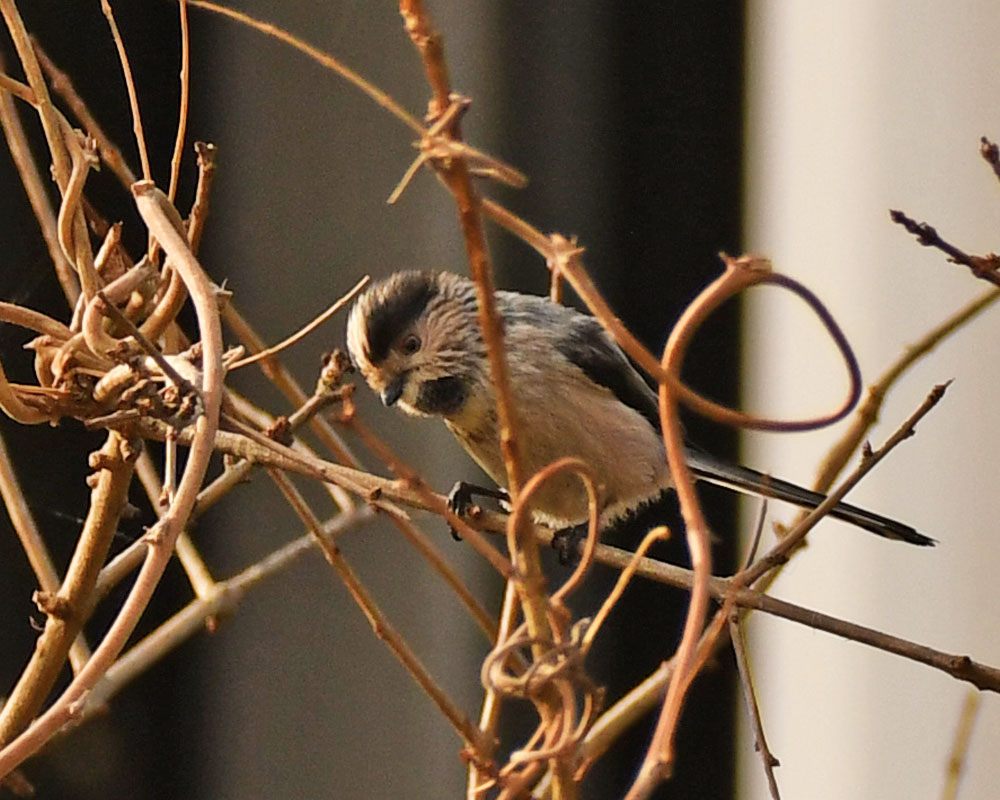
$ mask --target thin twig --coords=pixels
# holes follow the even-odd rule
[[[107,672],[87,697],[81,717],[81,722],[89,718],[125,686],[187,640],[204,629],[209,620],[229,616],[236,611],[246,593],[262,582],[288,569],[303,556],[316,548],[316,540],[312,533],[307,533],[284,545],[229,579],[215,583],[213,591],[203,597],[198,597],[123,654]],[[359,508],[338,515],[322,527],[323,538],[333,542],[348,529],[357,527],[375,518],[370,508]]]
[[[783,563],[809,532],[859,481],[901,442],[914,435],[916,425],[944,396],[950,382],[935,386],[921,404],[887,440],[881,447],[866,454],[857,468],[835,491],[831,492],[823,502],[813,510],[757,562],[737,575],[746,585],[752,585],[769,571]]]
[[[119,58],[130,104],[134,133],[141,163],[143,180],[151,181],[152,177],[136,89],[127,53],[111,7],[108,0],[101,0],[101,9],[107,20]]]
[[[179,21],[181,42],[180,93],[178,119],[173,156],[171,160],[169,188],[167,194],[168,198],[171,202],[175,201],[183,152],[188,117],[190,73],[189,64],[190,60],[189,55],[190,46],[187,7],[187,0],[178,0]]]
[[[942,341],[1000,300],[1000,290],[990,289],[957,310],[915,342],[907,347],[898,359],[888,367],[868,389],[865,398],[859,406],[849,427],[827,455],[817,472],[813,487],[816,491],[825,492],[830,486],[863,441],[867,433],[877,420],[885,398],[889,390],[910,367],[934,350]]]
[[[649,531],[644,537],[629,563],[621,572],[612,591],[607,595],[598,612],[593,618],[582,640],[582,645],[585,651],[589,649],[606,619],[623,594],[649,549],[656,543],[668,539],[670,534],[669,529],[664,526],[658,526]]]
[[[971,683],[981,689],[1000,693],[1000,669],[974,661],[967,656],[950,654],[773,598],[753,589],[742,588],[734,590],[730,579],[712,578],[709,584],[710,594],[719,601],[731,595],[736,605],[759,610],[874,647],[926,665]],[[216,437],[216,447],[222,452],[322,480],[328,480],[349,485],[361,496],[376,495],[417,508],[431,510],[421,495],[403,482],[381,478],[350,468],[297,454],[290,458],[281,447],[265,448],[238,434],[220,430]],[[644,557],[636,565],[636,574],[646,579],[683,589],[690,589],[693,583],[693,571]],[[595,561],[617,569],[625,569],[633,561],[634,553],[599,543],[595,548]],[[499,535],[506,533],[506,514],[484,511],[476,520],[476,528]],[[138,427],[143,435],[159,439],[166,435],[168,425],[145,419]],[[541,546],[550,546],[554,531],[540,526],[532,526],[533,534]],[[186,445],[191,441],[191,434],[184,429],[178,436],[178,443]]]
[[[20,117],[9,93],[0,90],[0,125],[3,129],[10,153],[39,226],[62,289],[71,308],[75,304],[80,292],[79,286],[74,270],[59,244],[56,216],[37,165],[32,155]]]
[[[34,94],[35,102],[52,160],[54,178],[60,190],[64,190],[69,179],[71,167],[69,156],[65,148],[63,127],[60,120],[60,116],[53,105],[36,55],[26,28],[13,0],[0,0],[0,11],[3,15],[23,68],[29,86]]]
[[[4,438],[0,434],[0,493],[13,526],[42,591],[53,597],[59,592],[61,583],[49,551],[29,509],[8,452]],[[90,650],[82,631],[70,646],[69,657],[74,673],[79,673],[90,656]]]
[[[55,64],[33,36],[31,40],[34,46],[40,65],[49,79],[53,91],[61,97],[88,134],[96,140],[101,157],[125,188],[129,187],[136,181],[136,177],[125,161],[118,147],[111,141],[76,90],[71,78]]]
[[[428,695],[469,747],[478,750],[481,737],[480,732],[434,679],[404,638],[387,619],[367,589],[337,547],[329,543],[323,535],[320,521],[315,516],[289,478],[281,470],[269,470],[272,478],[293,509],[312,534],[325,557],[371,625],[376,636],[381,639],[418,684]]]
[[[215,591],[217,584],[186,530],[178,536],[174,549],[197,598],[208,598]],[[137,461],[136,472],[149,500],[151,506],[158,517],[162,516],[163,510],[161,502],[164,495],[164,485],[160,480],[148,450],[144,450]],[[95,595],[99,594],[95,585]]]
[[[965,765],[967,754],[980,704],[980,694],[972,690],[968,690],[965,695],[948,762],[945,782],[942,792],[942,800],[956,800],[960,781]]]
[[[997,144],[985,136],[980,138],[980,153],[983,158],[989,165],[993,171],[995,176],[1000,180],[1000,149]]]
[[[216,169],[216,161],[218,154],[218,148],[213,144],[199,141],[194,144],[199,172],[195,195],[188,221],[188,237],[192,251],[197,254],[199,248],[209,209],[209,202]]]
[[[294,377],[279,360],[264,360],[257,365],[264,374],[295,407],[300,407],[308,400],[308,396]],[[265,343],[245,318],[239,312],[231,301],[222,310],[223,320],[250,353],[260,352],[266,348]],[[346,464],[357,465],[358,461],[342,438],[322,416],[316,415],[308,423],[323,445],[337,458]]]
[[[248,365],[271,358],[278,353],[300,341],[350,303],[357,295],[370,281],[370,276],[365,275],[357,284],[311,321],[280,342],[256,353],[233,363],[229,368],[229,372]]]
[[[769,749],[765,735],[759,707],[748,660],[738,614],[731,614],[729,618],[729,634],[736,660],[743,694],[755,738],[754,745],[755,749],[760,755],[771,796],[775,800],[780,800],[780,793],[773,769],[781,764]]]
[[[136,452],[119,434],[111,433],[101,451],[92,455],[90,464],[97,472],[97,480],[91,494],[90,507],[73,556],[58,594],[45,602],[48,609],[45,626],[30,660],[0,712],[0,779],[28,755],[10,757],[9,751],[23,734],[25,728],[37,714],[58,679],[70,648],[80,632],[89,612],[91,594],[101,566],[107,555],[125,505]],[[77,680],[88,671],[86,665],[77,676]]]
[[[0,752],[0,779],[36,752],[79,711],[81,701],[112,664],[124,647],[147,605],[170,559],[176,539],[186,523],[211,458],[221,403],[222,385],[222,338],[217,306],[212,285],[188,249],[177,212],[151,182],[141,182],[132,187],[137,207],[152,234],[182,273],[191,295],[198,321],[202,351],[202,390],[203,412],[190,427],[194,429],[190,451],[173,503],[165,515],[146,537],[150,545],[146,559],[120,611],[85,667],[53,704],[22,733]],[[91,503],[91,510],[102,513],[115,508],[114,503]],[[109,469],[102,469],[98,487],[109,481]],[[118,436],[108,437],[118,444]]]
[[[933,247],[945,253],[951,261],[968,267],[974,275],[995,285],[1000,286],[1000,256],[990,253],[985,256],[970,255],[943,239],[938,233],[936,229],[927,223],[918,223],[900,210],[890,210],[890,218],[916,237],[918,243],[924,246]]]
[[[242,12],[205,0],[187,0],[190,5],[227,17],[279,40],[333,71],[360,90],[377,104],[417,133],[422,134],[425,128],[417,119],[391,97],[334,56],[322,51],[287,31],[274,24],[262,21]]]

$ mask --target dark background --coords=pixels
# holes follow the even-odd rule
[[[588,268],[611,304],[650,347],[661,349],[670,325],[695,293],[718,273],[717,250],[739,251],[743,10],[739,4],[683,2],[630,4],[627,13],[598,2],[563,4],[504,2],[476,14],[442,3],[429,6],[446,38],[455,87],[475,98],[465,129],[471,139],[531,176],[531,186],[520,193],[489,190],[542,230],[580,235]],[[406,133],[342,84],[287,49],[192,8],[193,95],[189,137],[220,144],[220,175],[203,259],[217,281],[235,275],[236,300],[272,341],[319,309],[332,289],[303,268],[314,257],[286,251],[310,242],[338,265],[337,287],[346,288],[362,273],[441,264],[464,270],[454,211],[445,195],[424,175],[395,210],[380,204],[411,156]],[[263,796],[431,796],[462,781],[453,738],[443,724],[430,720],[450,776],[415,774],[408,758],[383,759],[370,733],[324,733],[300,720],[318,753],[333,760],[344,736],[376,773],[393,773],[382,795],[369,780],[356,795],[332,765],[313,758],[317,780],[309,785],[279,771],[293,745],[269,744],[274,721],[256,690],[237,691],[228,669],[243,675],[259,670],[286,695],[300,691],[293,675],[271,672],[269,647],[280,647],[271,628],[253,626],[265,607],[301,594],[296,573],[278,579],[249,613],[229,622],[235,632],[196,638],[166,658],[117,698],[109,714],[51,746],[24,769],[43,797],[220,798],[233,781],[218,777],[221,763],[247,757],[231,740],[262,748],[274,785],[256,782]],[[66,71],[138,172],[123,84],[99,5],[36,2],[21,8],[29,27]],[[101,443],[74,424],[26,429],[2,420],[2,430],[58,564],[65,565],[86,506],[85,452]],[[392,7],[375,10],[351,2],[319,13],[325,25],[313,28],[300,4],[286,3],[280,19],[264,3],[254,10],[343,57],[419,113],[429,92]],[[177,108],[176,8],[166,3],[120,3],[115,6],[137,79],[156,179],[165,186]],[[684,719],[670,797],[725,798],[733,793],[733,669],[728,655],[695,686]],[[612,619],[589,667],[616,699],[670,653],[682,627],[685,595],[637,581]],[[11,164],[0,158],[0,222],[3,244],[0,296],[66,318],[47,255]],[[31,572],[5,519],[0,552],[0,693],[13,684],[34,644]],[[694,345],[687,374],[693,385],[726,402],[737,397],[737,308],[728,307]],[[618,797],[631,781],[653,719],[620,744],[588,776],[585,797]],[[493,231],[490,236],[500,286],[545,292],[545,267],[524,245]],[[373,654],[415,715],[433,715],[344,600],[342,613],[358,630],[338,635],[339,647]],[[106,172],[92,177],[88,193],[110,218],[126,219],[126,230],[140,230],[126,198]],[[718,539],[717,572],[733,564],[733,503],[712,494],[709,508]],[[187,601],[191,592],[174,565],[146,616],[145,630]],[[221,577],[254,557],[210,528],[211,520],[199,530]],[[0,358],[12,379],[30,380],[30,360],[19,348],[27,337],[4,326],[0,331]],[[717,454],[734,451],[734,436],[691,419],[691,437]],[[247,727],[228,731],[213,705],[229,686]],[[329,666],[317,690],[352,705],[350,679]],[[430,250],[412,244],[406,215],[433,215]],[[378,544],[371,546],[386,592],[400,583],[393,560]],[[291,359],[303,384],[311,383],[321,342]],[[599,568],[579,610],[592,609],[615,577]],[[296,274],[298,299],[275,299],[274,275]],[[294,111],[252,105],[275,86]],[[447,641],[433,640],[430,665],[456,661]],[[680,529],[661,555],[678,562],[686,558]],[[196,170],[188,160],[178,206],[187,208]],[[277,413],[286,409],[261,386],[257,399]],[[407,436],[407,423],[383,413],[377,420]],[[122,526],[122,545],[152,518]],[[300,645],[288,646],[293,663],[312,663]],[[385,49],[368,49],[365,37],[385,35]],[[93,642],[108,618],[99,614],[90,628]],[[326,594],[342,595],[324,576],[318,584]],[[461,477],[446,467],[436,485]],[[312,136],[327,144],[317,152],[307,148]],[[244,651],[233,642],[240,632],[250,640]],[[476,685],[465,690],[475,714]],[[276,322],[275,302],[291,316]],[[484,577],[484,597],[499,595]],[[319,614],[311,594],[302,609]],[[346,132],[353,123],[367,126],[362,134]],[[322,625],[341,625],[338,610]],[[465,675],[476,675],[473,651]],[[286,219],[268,208],[288,207]],[[257,269],[252,256],[272,261]],[[472,36],[482,47],[462,46]]]

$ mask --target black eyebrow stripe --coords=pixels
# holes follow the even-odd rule
[[[393,343],[400,334],[423,314],[428,304],[439,292],[431,273],[413,272],[401,275],[383,301],[372,307],[367,316],[366,323],[366,333],[367,353],[372,364],[376,365],[385,360]]]

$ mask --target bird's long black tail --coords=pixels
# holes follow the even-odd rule
[[[687,454],[689,467],[697,478],[737,491],[784,501],[809,509],[815,508],[827,498],[823,495],[780,479],[774,478],[746,467],[731,464],[696,450],[689,450]],[[912,527],[897,521],[845,503],[839,503],[831,510],[830,515],[883,537],[922,546],[933,546],[937,541],[918,532]]]

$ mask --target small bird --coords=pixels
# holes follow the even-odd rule
[[[591,466],[602,488],[601,529],[623,521],[672,487],[661,434],[656,394],[596,319],[543,297],[497,290],[495,303],[503,324],[512,395],[520,423],[519,440],[525,474],[530,475],[563,456],[576,456]],[[400,271],[368,287],[356,300],[347,322],[347,343],[353,362],[386,406],[397,406],[410,415],[440,417],[468,453],[499,486],[507,479],[499,442],[499,428],[485,344],[478,324],[476,289],[471,280],[450,272]],[[737,491],[769,497],[811,508],[822,502],[825,496],[747,468],[724,462],[689,446],[685,456],[696,477]],[[532,499],[534,520],[560,531],[580,526],[588,519],[587,497],[578,477],[563,472],[547,483]],[[883,537],[926,546],[936,543],[910,526],[841,502],[830,515]],[[452,497],[468,497],[465,490]]]

